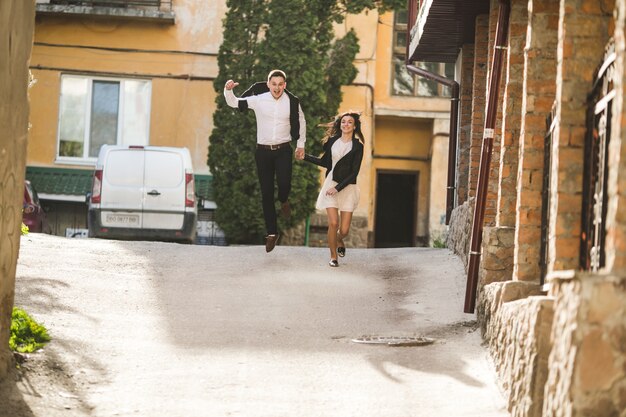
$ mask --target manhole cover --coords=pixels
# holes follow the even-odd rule
[[[391,346],[419,346],[426,345],[434,343],[435,339],[424,337],[398,336],[363,336],[358,338],[352,339],[352,342],[356,343],[367,344],[381,344]]]

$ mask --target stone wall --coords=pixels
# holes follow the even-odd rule
[[[368,248],[368,225],[366,216],[353,216],[349,235],[344,241],[348,248]],[[310,217],[309,234],[309,247],[327,247],[327,230],[328,226],[326,214],[319,213],[315,213]],[[305,242],[306,226],[304,223],[283,233],[280,244],[290,246],[303,246]]]
[[[546,388],[543,415],[557,417],[626,417],[626,277],[622,276],[576,273],[569,276],[555,276],[551,279],[552,285],[551,294],[555,299],[555,313],[552,333],[553,347],[549,359],[549,373]]]
[[[481,267],[479,270],[479,278],[480,286],[494,282],[512,279],[515,229],[512,227],[485,227],[483,230],[483,236],[481,252]]]
[[[500,384],[505,394],[512,417],[541,417],[544,387],[548,372],[547,364],[550,351],[550,335],[553,317],[553,298],[544,296],[532,296],[540,293],[539,286],[521,282],[508,281],[486,285],[479,294],[478,311],[482,331],[495,364]]]
[[[0,378],[4,377],[12,361],[12,356],[8,349],[8,343],[10,332],[11,315],[14,298],[15,272],[20,240],[21,213],[24,184],[29,108],[27,93],[29,78],[28,64],[30,57],[33,39],[35,9],[34,0],[1,0],[0,5]]]
[[[508,407],[512,417],[626,417],[626,277],[622,276],[576,273],[571,270],[550,275],[551,291],[547,296],[541,294],[539,284],[517,281],[497,282],[482,287],[478,297],[477,313],[482,332],[494,362],[501,386],[508,401]]]
[[[453,210],[451,215],[449,227],[446,239],[446,246],[459,256],[463,263],[466,270],[468,265],[468,257],[470,244],[472,223],[473,219],[475,198],[473,197]]]

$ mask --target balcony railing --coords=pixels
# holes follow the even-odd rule
[[[171,3],[171,0],[167,1],[155,0],[50,0],[49,3],[59,5],[72,5],[93,6],[116,7],[135,7],[139,6],[160,7],[162,3]]]
[[[172,8],[172,0],[37,0],[37,15],[44,16],[88,17],[92,18],[107,19],[148,20],[173,24],[175,23],[175,17]]]

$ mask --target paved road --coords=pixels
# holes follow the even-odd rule
[[[258,417],[500,417],[508,416],[473,315],[462,314],[465,280],[462,264],[449,250],[418,248],[349,250],[339,268],[328,268],[325,248],[278,247],[268,255],[261,246],[217,247],[141,242],[124,242],[31,235],[22,239],[16,288],[16,305],[23,306],[46,325],[55,340],[32,363],[46,364],[52,371],[38,370],[26,381],[17,382],[14,394],[28,410],[15,416],[35,416]],[[422,335],[436,340],[427,346],[399,347],[355,343],[353,339],[363,336],[401,337]],[[45,388],[40,381],[61,376],[55,387]]]

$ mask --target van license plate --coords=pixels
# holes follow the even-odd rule
[[[112,224],[132,226],[137,226],[139,223],[139,216],[137,215],[110,214],[106,214],[106,224]]]

